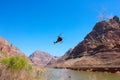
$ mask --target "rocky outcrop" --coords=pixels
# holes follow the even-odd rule
[[[105,52],[111,52],[113,51],[118,53],[119,56],[120,52],[120,22],[118,17],[116,16],[114,16],[113,19],[108,20],[110,21],[103,21],[96,23],[96,24],[91,32],[85,37],[83,41],[78,44],[72,51],[68,57],[65,59],[78,58],[84,56],[88,56],[95,55],[95,54],[104,52],[105,55]]]
[[[31,53],[33,54],[29,56],[30,61],[35,65],[39,65],[44,66],[49,65],[57,61],[58,57],[55,57],[46,52],[41,51],[37,50],[33,53]]]
[[[19,49],[12,44],[8,43],[10,42],[4,39],[5,38],[0,37],[0,52],[2,57],[2,55],[5,56],[15,56],[16,55],[25,56]]]

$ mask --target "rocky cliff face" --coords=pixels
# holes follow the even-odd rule
[[[114,16],[112,20],[111,18],[109,21],[103,21],[96,23],[96,24],[91,32],[85,37],[83,41],[78,44],[72,51],[68,57],[66,59],[76,58],[84,56],[89,56],[94,55],[98,53],[104,53],[105,56],[105,52],[117,52],[119,56],[120,52],[120,22],[118,17],[116,16]]]
[[[13,56],[18,55],[25,56],[18,48],[13,45],[9,43],[10,42],[4,39],[5,38],[0,37],[0,49],[1,57],[3,56],[1,55],[6,56]]]
[[[31,53],[33,54],[29,56],[29,58],[34,65],[38,65],[45,66],[53,63],[56,62],[56,59],[57,61],[58,57],[55,57],[45,52],[43,52],[38,50],[36,51],[33,53]]]

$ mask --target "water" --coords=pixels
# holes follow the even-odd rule
[[[107,73],[97,72],[83,72],[71,70],[65,69],[52,69],[48,68],[44,74],[42,76],[45,78],[42,80],[120,80],[120,74]]]

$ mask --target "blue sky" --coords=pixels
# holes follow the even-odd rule
[[[34,52],[35,50],[39,50],[47,52],[55,56],[61,56],[70,48],[74,48],[79,42],[83,40],[86,35],[87,34],[91,31],[95,24],[95,23],[99,21],[98,15],[99,16],[104,13],[105,16],[109,16],[118,15],[120,18],[120,0],[0,0],[0,36],[1,36],[16,46],[23,52],[28,56]],[[61,32],[64,39],[63,42],[55,45],[53,43],[56,39],[57,37]]]

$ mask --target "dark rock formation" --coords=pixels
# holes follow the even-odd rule
[[[16,47],[12,44],[8,43],[10,42],[4,39],[5,38],[0,37],[0,51],[1,55],[0,56],[13,56],[18,55],[25,56],[24,53],[23,53]]]
[[[56,60],[59,58],[57,57],[55,57],[45,52],[44,52],[37,50],[33,53],[31,53],[33,54],[29,56],[30,61],[35,65],[38,65],[45,66],[53,63],[57,61]]]
[[[119,17],[115,16],[113,18],[114,21],[119,22]]]
[[[104,52],[105,55],[105,52],[112,52],[112,51],[120,53],[120,24],[119,17],[115,16],[114,15],[113,19],[111,19],[108,21],[102,21],[97,23],[94,27],[92,31],[85,37],[83,41],[78,44],[72,51],[68,57],[66,59],[76,58],[84,56],[88,56],[95,55],[95,54]]]

